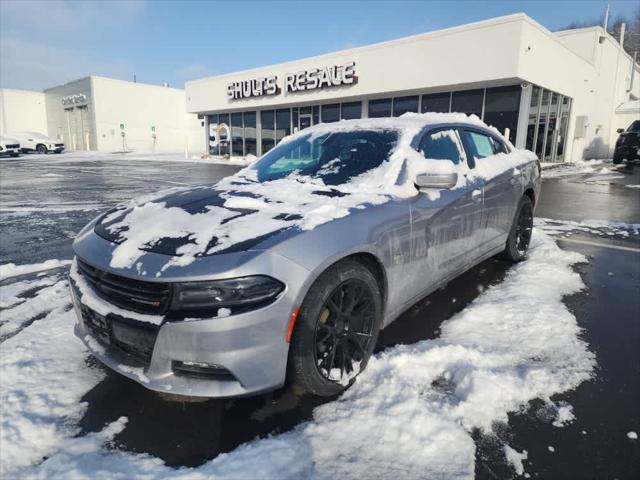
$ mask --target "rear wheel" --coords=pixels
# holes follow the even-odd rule
[[[309,291],[302,304],[290,345],[289,372],[290,379],[298,390],[320,396],[332,396],[340,393],[354,382],[356,377],[365,367],[375,346],[380,328],[382,312],[381,293],[377,282],[371,271],[358,262],[351,260],[346,260],[331,267],[319,277]]]
[[[38,144],[36,148],[37,153],[42,154],[46,154],[48,150],[47,151],[47,147],[43,144]]]
[[[530,243],[533,227],[533,204],[530,198],[525,195],[521,199],[518,206],[512,227],[505,246],[505,250],[501,253],[500,257],[508,261],[517,262],[524,260],[526,256]]]

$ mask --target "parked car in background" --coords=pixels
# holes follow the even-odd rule
[[[60,153],[64,150],[65,146],[62,142],[50,138],[40,133],[34,132],[15,132],[10,135],[20,141],[22,152],[36,152],[41,154],[50,153],[48,152]]]
[[[4,137],[0,136],[0,155],[9,155],[13,157],[16,157],[20,155],[20,145],[19,141],[13,138]]]
[[[80,232],[73,245],[75,256],[70,272],[71,295],[77,315],[75,333],[98,359],[111,368],[150,389],[166,393],[206,397],[233,397],[273,390],[290,381],[300,391],[322,396],[335,395],[352,384],[371,356],[380,331],[416,302],[477,264],[497,254],[514,263],[525,259],[532,233],[534,209],[540,193],[540,165],[534,153],[516,149],[495,130],[463,114],[407,114],[399,118],[350,120],[314,126],[288,137],[252,165],[214,185],[180,189],[121,205],[95,219]]]
[[[636,160],[640,159],[640,120],[636,120],[628,127],[626,131],[623,129],[618,129],[619,136],[615,146],[613,160],[613,164],[619,164],[624,160]]]

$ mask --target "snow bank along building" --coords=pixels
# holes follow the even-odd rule
[[[134,151],[151,152],[192,150],[191,143],[197,145],[202,152],[202,137],[204,129],[196,115],[188,114],[185,109],[185,92],[181,89],[131,82],[96,76],[91,76],[47,89],[41,92],[5,89],[0,89],[0,134],[9,135],[13,131],[35,131],[63,141],[69,150]]]
[[[258,155],[265,153],[286,135],[318,123],[358,118],[399,116],[406,112],[462,112],[476,115],[508,135],[514,145],[535,151],[543,161],[558,162],[610,156],[617,137],[616,128],[627,127],[628,117],[615,112],[619,106],[640,97],[639,68],[616,40],[599,27],[551,32],[524,14],[517,14],[372,45],[241,72],[194,80],[186,84],[187,111],[206,119],[207,129],[203,141],[211,154]]]

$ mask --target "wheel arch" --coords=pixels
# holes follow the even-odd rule
[[[523,194],[523,195],[529,197],[534,207],[535,207],[536,203],[536,197],[533,188],[530,187],[526,189],[525,190]]]

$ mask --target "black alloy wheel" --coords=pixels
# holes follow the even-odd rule
[[[505,249],[499,256],[502,259],[513,262],[519,262],[525,259],[531,241],[533,226],[533,204],[531,199],[525,195],[520,200],[512,226],[511,230],[506,242]]]
[[[337,395],[354,383],[357,376],[366,366],[375,346],[382,321],[382,294],[378,281],[366,263],[351,259],[346,259],[331,266],[318,277],[307,293],[299,311],[290,344],[288,364],[288,378],[297,393],[306,393],[326,397]]]
[[[46,146],[42,144],[38,144],[36,148],[37,153],[40,154],[46,154],[47,152],[47,148]]]
[[[518,217],[516,228],[516,239],[515,237],[516,249],[520,255],[525,255],[529,247],[531,239],[533,227],[533,209],[531,203],[529,202],[523,204]]]
[[[341,382],[345,379],[349,379],[351,375],[359,373],[360,365],[367,355],[372,337],[375,320],[374,304],[371,290],[359,279],[350,279],[341,284],[332,292],[320,311],[315,332],[315,352],[316,363],[319,373],[327,380]]]

